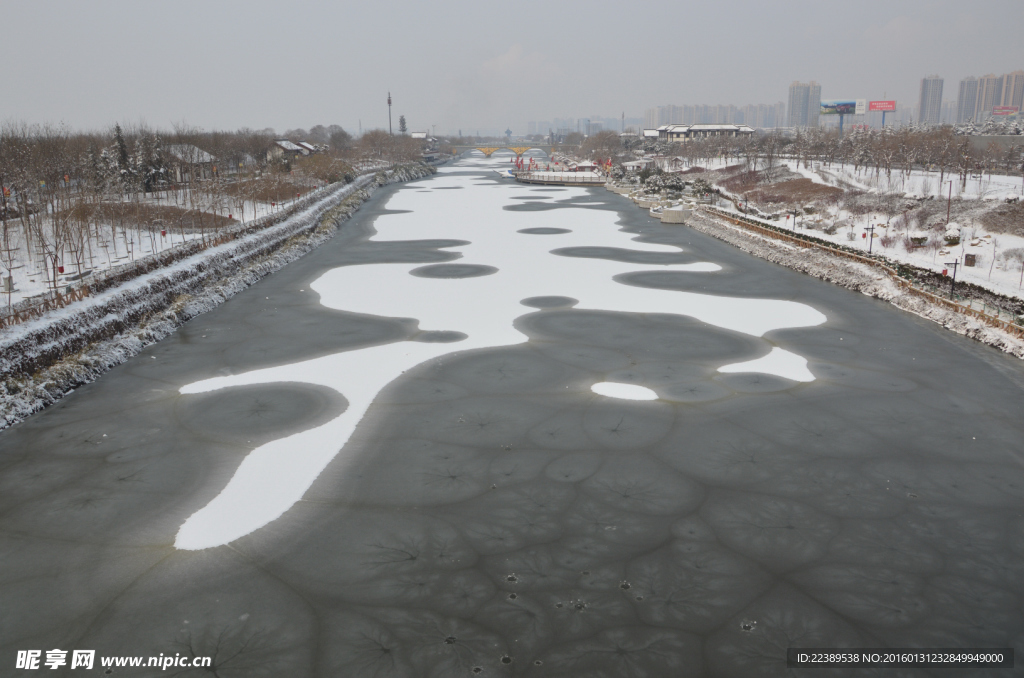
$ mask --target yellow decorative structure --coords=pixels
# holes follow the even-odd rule
[[[548,144],[537,144],[528,146],[488,146],[466,145],[452,145],[453,152],[460,153],[469,150],[477,150],[483,153],[486,157],[490,158],[492,154],[499,150],[508,150],[514,152],[517,157],[521,157],[528,151],[535,149],[540,151],[546,154],[550,157],[554,151],[554,147]]]

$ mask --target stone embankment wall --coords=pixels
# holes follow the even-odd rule
[[[50,312],[37,319],[5,329],[0,336],[0,429],[6,428],[59,399],[79,385],[87,383],[165,337],[188,320],[207,311],[330,239],[378,186],[425,177],[436,170],[422,165],[409,165],[361,177],[355,183],[334,188],[317,199],[299,204],[291,213],[257,229],[248,228],[229,241],[124,280],[68,306]]]

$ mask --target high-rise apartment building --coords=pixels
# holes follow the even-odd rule
[[[646,110],[644,120],[645,129],[653,129],[665,124],[679,124],[684,122],[683,106],[667,105]]]
[[[1015,106],[1019,110],[1024,109],[1024,70],[1019,70],[1000,76],[989,74],[979,78],[967,77],[961,81],[957,107],[956,121],[961,124],[971,119],[980,122],[986,120],[996,106]]]
[[[752,127],[756,126],[756,122],[758,115],[758,106],[752,105],[748,105],[737,109],[736,115],[734,121],[738,124],[746,124]]]
[[[922,78],[918,114],[918,122],[922,124],[939,124],[941,119],[942,95],[944,81],[942,77],[935,75]]]
[[[789,114],[788,127],[817,127],[820,108],[820,85],[814,81],[807,83],[793,82],[789,89],[789,102],[788,106]]]
[[[1019,112],[1024,106],[1024,70],[1018,70],[1003,76],[1001,106],[1013,106],[1017,107]]]
[[[940,123],[944,125],[956,123],[957,113],[957,102],[953,101],[943,101],[941,106]]]
[[[979,82],[977,102],[975,113],[975,120],[980,121],[985,119],[990,116],[994,107],[1001,105],[1002,98],[1003,76],[998,76],[994,74],[989,74],[979,78]]]
[[[978,79],[972,76],[960,81],[957,103],[957,107],[956,122],[960,124],[964,123],[974,118],[976,110],[978,89]]]

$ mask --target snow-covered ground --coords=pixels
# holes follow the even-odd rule
[[[777,221],[764,220],[766,224],[805,233],[852,248],[869,251],[868,229],[874,226],[874,237],[869,250],[891,260],[938,272],[953,270],[952,262],[956,262],[956,278],[1007,296],[1024,298],[1024,260],[1005,257],[1006,251],[1024,248],[1024,237],[1000,233],[989,233],[982,224],[972,221],[963,223],[951,222],[949,228],[960,233],[960,243],[954,246],[906,248],[904,236],[912,234],[899,226],[896,220],[881,213],[855,214],[840,206],[824,209],[818,214],[796,218],[783,216]],[[963,187],[956,176],[945,175],[941,183],[939,171],[913,170],[908,176],[898,171],[892,172],[892,180],[865,169],[855,172],[851,165],[826,167],[821,163],[811,163],[809,168],[794,160],[780,162],[792,172],[819,184],[858,190],[868,193],[894,193],[907,199],[949,199],[952,179],[952,199],[985,201],[994,207],[1007,198],[1021,197],[1021,177],[997,175],[971,176]],[[710,171],[737,163],[735,159],[718,159],[699,165]],[[833,235],[820,229],[834,223],[842,225]],[[963,265],[968,254],[975,254],[975,265],[970,267]],[[728,210],[735,210],[730,202],[724,201],[720,206]],[[928,236],[935,240],[936,233],[913,233],[918,236]]]
[[[115,267],[154,254],[165,252],[184,243],[217,235],[215,229],[208,229],[205,234],[195,231],[183,231],[171,226],[161,230],[138,228],[133,224],[125,224],[123,229],[113,229],[108,225],[99,226],[84,243],[82,262],[80,268],[68,253],[57,264],[65,269],[57,275],[57,288],[63,291],[67,285],[98,275]],[[14,305],[23,300],[42,295],[52,290],[52,266],[47,267],[36,252],[31,252],[23,236],[19,234],[12,242],[12,247],[17,247],[16,267],[10,270],[14,291],[9,294],[1,286],[0,302],[5,306]],[[249,200],[232,200],[230,204],[214,210],[207,206],[201,206],[204,212],[212,212],[240,223],[247,224],[289,208],[293,200],[278,204]],[[180,206],[185,204],[182,197],[160,192],[141,201],[144,206]],[[311,192],[316,193],[326,190],[322,186]],[[0,273],[5,277],[9,274],[5,268]],[[311,191],[305,190],[302,197],[310,195]]]
[[[891,260],[939,272],[953,269],[949,262],[957,262],[957,280],[964,280],[1005,295],[1024,298],[1024,262],[999,256],[1008,250],[1024,248],[1024,237],[1006,234],[990,233],[979,223],[961,224],[951,221],[950,228],[960,232],[960,244],[954,246],[905,248],[903,235],[907,234],[882,213],[854,214],[842,208],[834,209],[830,213],[792,218],[780,217],[778,221],[765,221],[773,226],[808,233],[816,237],[869,252],[868,228],[874,226],[874,238],[869,250]],[[822,184],[836,185],[841,181],[868,192],[887,191],[884,175],[880,183],[866,172],[854,173],[851,168],[797,168],[795,161],[786,163],[791,170]],[[1021,180],[1016,177],[986,175],[983,179],[973,178],[968,180],[966,190],[961,192],[961,199],[977,199],[997,202],[1012,196],[1014,183]],[[913,189],[907,193],[907,197],[928,196],[943,197],[938,180],[939,173],[914,170],[905,184]],[[834,222],[846,224],[830,235],[819,229]],[[976,266],[968,267],[964,264],[967,254],[975,255]],[[882,243],[886,234],[894,241],[888,246]],[[953,198],[957,197],[955,176]],[[724,204],[725,209],[732,209],[731,204]]]
[[[875,225],[874,241],[870,248],[872,253],[881,255],[891,260],[938,272],[945,271],[953,272],[951,262],[957,262],[956,273],[957,281],[966,281],[1007,296],[1024,298],[1024,263],[992,256],[1009,249],[1024,248],[1024,238],[1005,234],[987,234],[982,227],[963,228],[960,244],[952,247],[932,248],[920,247],[907,250],[893,228],[886,229],[886,218],[880,214],[853,216],[844,212],[841,218],[852,224],[831,235],[820,230],[813,230],[808,227],[831,223],[832,215],[824,215],[819,218],[799,217],[794,228],[794,219],[781,218],[777,221],[763,220],[766,224],[806,234],[869,253],[868,227]],[[897,241],[887,248],[880,241],[891,229]],[[976,255],[976,265],[972,267],[963,266],[967,253]],[[720,206],[725,210],[735,211],[731,204],[725,203]]]
[[[856,172],[852,166],[835,163],[828,167],[817,161],[808,168],[794,160],[786,160],[781,163],[790,170],[823,185],[840,186],[847,185],[869,193],[897,192],[909,198],[927,197],[969,200],[1001,200],[1024,195],[1024,185],[1020,176],[993,175],[987,174],[971,175],[963,185],[955,174],[917,169],[912,170],[909,175],[899,170],[893,170],[890,179],[883,172],[876,176],[874,168],[860,168]]]

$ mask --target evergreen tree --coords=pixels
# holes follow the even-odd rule
[[[133,174],[140,184],[144,192],[150,192],[154,190],[157,182],[165,173],[160,137],[156,135],[143,134],[136,145],[136,150],[132,165]]]
[[[399,120],[399,129],[401,134],[406,134],[407,128],[406,120],[404,115],[400,115]]]
[[[114,160],[122,191],[126,193],[131,193],[135,186],[135,174],[133,165],[122,130],[119,124],[115,124],[114,133]]]

